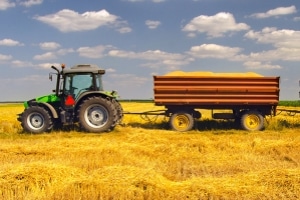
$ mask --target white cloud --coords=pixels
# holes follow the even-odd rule
[[[38,5],[43,3],[43,0],[26,0],[28,1],[24,1],[20,2],[20,5],[27,7],[32,7],[30,6]]]
[[[132,86],[139,87],[140,87],[149,80],[149,78],[143,77],[138,76],[134,74],[110,74],[109,77],[113,80],[117,80],[115,81],[117,82],[112,85],[116,85],[116,83],[122,85],[124,87]]]
[[[167,0],[151,0],[155,3],[159,3],[164,2]]]
[[[156,21],[148,20],[144,23],[148,26],[149,29],[156,29],[160,24],[161,26],[161,22],[160,21]]]
[[[100,58],[104,57],[109,49],[114,48],[111,46],[97,45],[99,46],[91,47],[81,47],[77,49],[77,53],[78,52],[80,56],[90,58]]]
[[[136,2],[140,2],[149,1],[149,0],[125,0],[123,1],[134,2],[132,3]],[[159,3],[167,1],[168,0],[151,0],[151,1],[155,3]]]
[[[122,34],[131,32],[133,30],[129,27],[121,27],[116,29],[118,30],[117,31],[120,33],[122,33]]]
[[[39,16],[35,17],[35,19],[52,26],[62,32],[71,32],[84,31],[93,30],[98,28],[102,26],[112,26],[118,30],[122,33],[130,32],[131,30],[127,25],[127,23],[119,20],[119,17],[111,14],[105,10],[101,10],[97,12],[93,11],[87,12],[81,14],[69,9],[64,9],[56,13],[43,16]]]
[[[12,57],[13,56],[9,55],[0,54],[0,61],[7,61],[12,59]]]
[[[109,73],[113,73],[117,71],[116,70],[112,68],[108,68],[104,70]]]
[[[180,65],[181,66],[186,65],[193,61],[194,59],[186,55],[174,53],[170,53],[158,50],[150,50],[142,52],[138,52],[126,51],[114,49],[108,52],[108,55],[114,57],[132,59],[144,60],[148,61],[147,63],[143,63],[141,66],[152,68],[155,68],[166,67],[171,70],[172,69],[178,69]]]
[[[116,57],[126,58],[133,59],[153,60],[157,60],[158,59],[162,60],[163,59],[183,59],[184,57],[183,55],[179,54],[174,54],[157,50],[150,50],[143,52],[137,52],[117,50],[112,50],[107,53],[111,56]]]
[[[283,68],[279,65],[273,65],[269,63],[264,63],[257,61],[248,61],[244,63],[244,66],[248,69],[256,70],[257,69],[264,69],[268,70],[275,69],[279,69]]]
[[[271,27],[267,27],[261,30],[256,32],[252,31],[252,30],[245,34],[245,37],[255,40],[260,43],[272,44],[274,46],[278,48],[282,47],[291,48],[295,48],[300,49],[300,31],[291,30],[287,29],[277,30],[277,28]]]
[[[33,59],[36,60],[52,60],[58,58],[60,56],[61,56],[65,55],[69,53],[73,53],[75,51],[71,48],[67,49],[60,49],[53,52],[48,52],[43,54],[37,55],[35,55]]]
[[[278,60],[287,61],[300,61],[300,56],[299,58],[300,51],[299,49],[283,48],[279,48],[272,50],[259,52],[251,53],[248,56],[247,60],[266,61],[274,61]]]
[[[56,53],[50,52],[45,53],[40,55],[36,55],[32,58],[35,60],[52,60],[57,58],[58,57],[54,54]]]
[[[13,60],[11,63],[13,67],[30,67],[34,65],[31,63],[32,62],[17,60]]]
[[[203,44],[199,46],[192,46],[189,52],[186,52],[196,58],[210,58],[227,59],[231,59],[233,60],[235,56],[237,56],[241,49],[236,47],[231,47],[223,46],[215,44]]]
[[[51,66],[54,66],[58,68],[59,69],[61,65],[60,63],[41,63],[37,65],[38,68],[47,69],[47,70],[51,69]]]
[[[251,17],[258,18],[266,18],[279,16],[283,15],[287,15],[292,14],[297,12],[296,8],[295,6],[292,6],[288,7],[279,7],[268,11],[264,13],[256,13],[251,15]]]
[[[250,31],[244,36],[250,39],[255,40],[259,43],[270,44],[275,47],[275,49],[261,52],[253,53],[249,55],[251,59],[261,60],[268,61],[276,60],[295,61],[300,61],[300,31],[290,30],[286,29],[278,30],[275,28],[268,27],[258,32]]]
[[[66,54],[75,52],[74,49],[70,48],[66,49],[60,49],[54,53],[57,53],[55,54],[62,56],[62,55],[66,55]]]
[[[13,39],[2,39],[4,40],[0,40],[0,46],[24,46],[24,44],[19,42],[20,41],[11,40]]]
[[[55,42],[42,42],[44,43],[39,43],[40,48],[43,50],[54,50],[60,48],[61,45]]]
[[[240,31],[247,30],[250,28],[247,24],[243,23],[236,23],[234,16],[230,13],[221,12],[213,16],[211,16],[201,15],[192,19],[187,25],[186,24],[182,30],[183,31],[188,32],[188,37],[192,37],[196,36],[196,33],[206,33],[208,36],[213,37],[220,37],[224,35],[225,33],[230,32],[235,32]]]
[[[5,10],[9,8],[14,7],[17,5],[9,0],[0,0],[0,10]]]

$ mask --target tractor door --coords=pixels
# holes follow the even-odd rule
[[[65,77],[64,87],[63,92],[64,90],[64,96],[68,96],[70,95],[76,100],[80,95],[81,94],[87,91],[95,90],[94,89],[94,81],[93,74],[89,73],[82,73],[78,74],[66,74]]]

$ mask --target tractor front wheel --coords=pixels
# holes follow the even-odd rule
[[[115,124],[115,117],[117,112],[114,107],[112,103],[112,102],[107,99],[99,97],[89,97],[89,98],[83,101],[79,108],[78,112],[78,116],[79,122],[81,126],[84,130],[88,132],[92,132],[96,133],[108,131],[112,129]]]
[[[21,125],[26,132],[35,133],[39,133],[46,132],[50,131],[53,127],[53,123],[52,118],[47,110],[42,107],[37,106],[34,106],[27,108],[22,115],[21,120]]]

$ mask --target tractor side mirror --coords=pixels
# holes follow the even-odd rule
[[[53,81],[52,80],[52,74],[49,74],[49,80]]]

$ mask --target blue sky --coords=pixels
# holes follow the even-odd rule
[[[299,100],[300,58],[300,1],[296,0],[196,0],[44,0],[0,0],[0,21],[1,25],[0,38],[0,101],[14,101],[25,100],[50,93],[55,87],[55,81],[51,82],[48,78],[48,73],[52,71],[50,67],[54,65],[58,67],[63,63],[68,67],[78,64],[96,64],[107,70],[104,79],[104,88],[108,90],[117,90],[122,99],[133,99],[137,98],[148,99],[153,98],[153,75],[163,75],[169,72],[178,70],[186,71],[239,72],[254,72],[267,76],[281,76],[281,85],[280,100]]]

